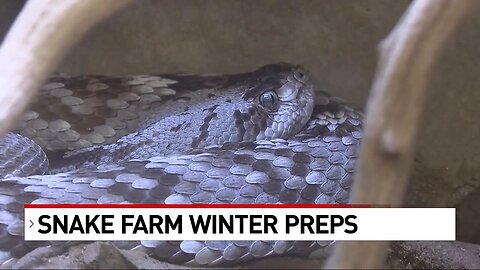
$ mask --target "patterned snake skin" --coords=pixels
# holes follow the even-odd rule
[[[263,67],[250,73],[223,75],[164,74],[157,76],[130,76],[118,77],[88,76],[72,77],[57,75],[50,79],[17,126],[16,133],[11,133],[0,140],[0,175],[3,179],[0,183],[0,262],[10,263],[37,247],[52,243],[27,242],[23,241],[23,203],[69,204],[86,203],[130,203],[187,204],[238,203],[249,204],[344,203],[348,201],[362,130],[362,113],[352,106],[317,89],[309,73],[300,67],[282,63]],[[155,258],[177,264],[211,266],[239,264],[252,259],[275,255],[324,256],[329,251],[330,242],[258,241],[150,241],[114,243],[123,248],[140,248]]]

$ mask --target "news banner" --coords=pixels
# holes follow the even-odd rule
[[[298,241],[305,240],[313,241],[328,240],[389,240],[393,241],[426,240],[455,240],[455,208],[402,208],[374,207],[366,205],[187,205],[145,205],[127,204],[105,205],[51,205],[31,204],[25,206],[25,241],[105,241],[128,240],[165,240],[169,241],[186,240],[290,240]]]

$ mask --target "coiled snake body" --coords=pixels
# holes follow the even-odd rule
[[[162,204],[193,203],[197,204],[224,203],[240,203],[244,204],[347,203],[362,133],[362,114],[352,106],[316,89],[310,74],[300,67],[287,64],[267,65],[250,73],[226,75],[207,75],[165,74],[157,76],[136,76],[114,77],[90,76],[70,77],[62,75],[53,76],[18,125],[16,134],[11,132],[0,141],[0,175],[3,179],[0,183],[0,261],[5,262],[22,256],[36,247],[49,243],[27,242],[23,241],[23,203],[75,204],[82,203],[155,203]],[[258,241],[149,241],[117,243],[125,249],[140,246],[154,258],[178,264],[211,266],[233,264],[272,255],[293,254],[305,256],[322,256],[331,242]]]

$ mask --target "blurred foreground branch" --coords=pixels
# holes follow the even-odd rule
[[[426,88],[434,64],[440,53],[442,46],[475,2],[470,0],[416,0],[410,6],[388,37],[380,45],[380,57],[366,111],[366,126],[361,148],[359,165],[352,193],[352,203],[398,206],[401,202],[408,182],[409,173],[413,158],[416,134],[418,129],[420,116],[423,111]],[[388,242],[352,242],[339,242],[326,265],[327,268],[382,268],[384,263]]]
[[[133,1],[129,0],[30,0],[25,5],[12,26],[0,48],[0,105],[0,136],[9,130],[50,73],[54,70],[72,46],[78,42],[91,28]]]

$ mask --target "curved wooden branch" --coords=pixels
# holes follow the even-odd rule
[[[30,0],[26,4],[9,31],[0,49],[0,105],[0,135],[8,131],[25,108],[47,77],[57,66],[69,49],[76,43],[94,26],[133,1],[134,0]]]
[[[362,142],[359,165],[352,193],[351,203],[387,205],[397,206],[401,203],[408,180],[409,171],[412,163],[416,136],[419,120],[424,104],[426,88],[434,62],[438,57],[441,47],[474,3],[468,0],[418,0],[413,2],[395,28],[380,45],[380,58],[367,107],[365,135]],[[377,268],[383,266],[388,242],[341,242],[335,247],[333,255],[326,264],[326,268]]]

